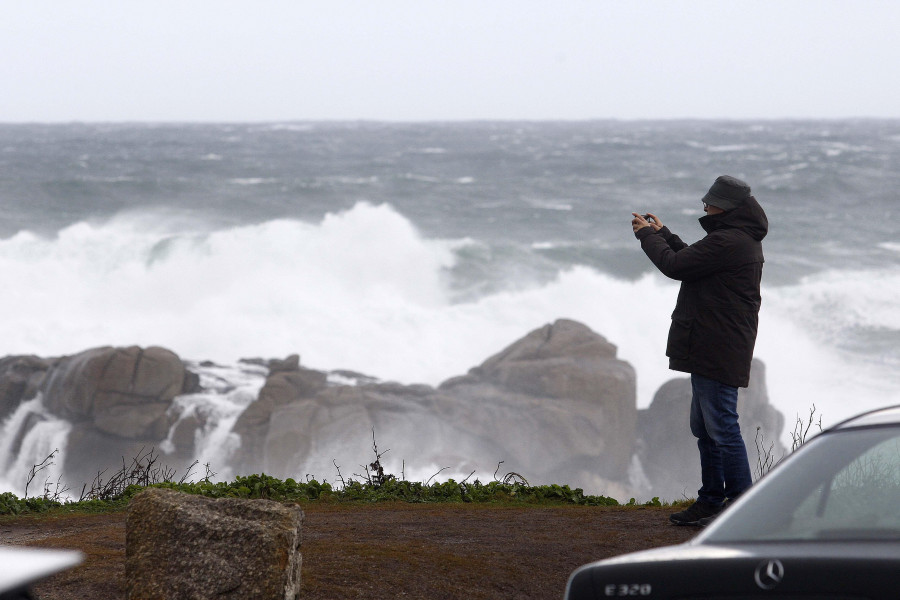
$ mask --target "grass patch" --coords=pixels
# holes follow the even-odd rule
[[[606,496],[585,494],[581,488],[572,488],[567,485],[544,485],[534,486],[519,482],[505,483],[499,481],[483,482],[457,482],[452,479],[445,482],[428,484],[394,479],[387,479],[380,483],[347,480],[339,487],[314,480],[299,482],[291,478],[283,480],[264,474],[237,476],[232,482],[184,482],[164,481],[147,485],[130,485],[119,493],[106,499],[92,499],[77,501],[63,501],[42,497],[21,499],[8,492],[0,495],[0,515],[16,515],[71,512],[88,513],[115,511],[125,508],[132,497],[147,487],[159,487],[212,498],[268,499],[285,502],[330,504],[335,503],[366,504],[385,502],[425,503],[482,503],[546,505],[619,506],[619,501]],[[645,505],[660,505],[657,499]],[[628,505],[636,505],[633,500]]]

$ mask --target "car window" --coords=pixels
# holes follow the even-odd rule
[[[900,439],[894,438],[880,443],[858,457],[836,473],[834,477],[817,488],[796,510],[786,534],[790,537],[841,538],[878,538],[886,534],[900,537]]]
[[[799,450],[796,457],[774,471],[749,493],[744,503],[723,516],[705,537],[707,541],[732,541],[823,540],[833,539],[900,540],[900,428],[884,427],[843,431],[821,436]]]

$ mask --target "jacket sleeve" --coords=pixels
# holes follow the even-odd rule
[[[723,238],[714,234],[710,234],[689,247],[671,233],[668,241],[665,235],[655,234],[651,231],[646,235],[638,235],[642,248],[654,265],[667,277],[681,281],[689,281],[704,277],[722,269],[728,254]],[[679,250],[674,249],[679,242],[681,246]],[[644,230],[640,230],[637,234],[642,234]],[[678,242],[673,243],[672,238]]]
[[[677,252],[689,246],[681,240],[678,236],[670,231],[667,226],[663,226],[657,233],[663,237],[671,249],[676,252]]]

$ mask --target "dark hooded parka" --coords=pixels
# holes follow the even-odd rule
[[[754,197],[750,196],[738,207],[723,213],[703,216],[699,221],[707,236],[689,246],[665,227],[656,232],[646,226],[635,233],[648,257],[666,277],[682,281],[669,333],[666,352],[671,369],[700,375],[736,387],[747,387],[757,332],[760,303],[760,283],[764,260],[761,242],[768,232],[768,221],[765,213]]]

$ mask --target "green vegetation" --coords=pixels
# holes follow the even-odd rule
[[[26,513],[37,513],[44,512],[54,507],[62,505],[60,502],[50,499],[41,497],[20,499],[10,492],[0,493],[0,515],[16,515]]]
[[[100,471],[90,486],[85,485],[78,500],[66,497],[67,487],[45,480],[42,495],[37,497],[26,497],[21,499],[9,492],[0,494],[0,515],[34,514],[55,510],[90,513],[123,510],[132,497],[147,487],[165,488],[212,498],[268,499],[277,501],[303,503],[367,503],[390,502],[425,503],[488,503],[530,505],[622,506],[613,497],[586,495],[581,487],[573,489],[567,485],[530,485],[521,474],[509,472],[504,477],[485,483],[452,480],[430,483],[437,473],[426,482],[411,482],[385,472],[380,460],[385,452],[378,451],[373,432],[374,462],[363,466],[365,475],[356,475],[359,479],[345,479],[338,468],[339,485],[309,479],[299,482],[291,478],[283,480],[263,473],[236,477],[232,482],[213,482],[214,474],[207,463],[205,476],[198,481],[190,481],[196,460],[179,480],[175,478],[175,470],[158,464],[159,459],[154,450],[142,450],[127,464],[123,458],[122,468],[107,478]],[[27,483],[31,485],[36,475],[53,464],[54,452],[32,469]],[[655,498],[640,505],[632,497],[625,507],[670,505]]]
[[[364,503],[395,501],[414,503],[458,502],[505,503],[548,505],[616,506],[618,502],[611,497],[586,495],[581,488],[572,489],[567,485],[551,485],[531,486],[526,483],[494,481],[483,483],[477,480],[471,483],[450,481],[427,484],[389,478],[380,483],[346,480],[341,487],[335,487],[326,481],[321,483],[313,479],[302,483],[290,478],[283,480],[264,474],[246,476],[239,476],[230,482],[212,482],[207,479],[196,482],[163,481],[146,486],[130,485],[118,495],[104,499],[90,499],[65,502],[51,498],[34,498],[20,499],[11,493],[0,494],[0,514],[13,515],[42,512],[55,507],[60,507],[81,512],[113,511],[123,509],[131,498],[146,487],[161,487],[214,498],[231,498],[268,499],[287,502]]]
[[[511,484],[495,481],[484,484],[477,480],[473,483],[457,482],[452,479],[441,483],[426,484],[389,478],[380,483],[348,480],[340,487],[334,487],[328,483],[320,483],[313,479],[306,482],[298,482],[290,478],[283,481],[264,474],[236,477],[234,482],[177,484],[164,483],[160,486],[211,497],[265,498],[282,501],[363,502],[403,501],[412,503],[429,502],[505,502],[567,504],[599,506],[618,506],[617,500],[608,497],[585,495],[582,489],[572,489],[568,486],[553,485],[533,486],[517,482]]]

